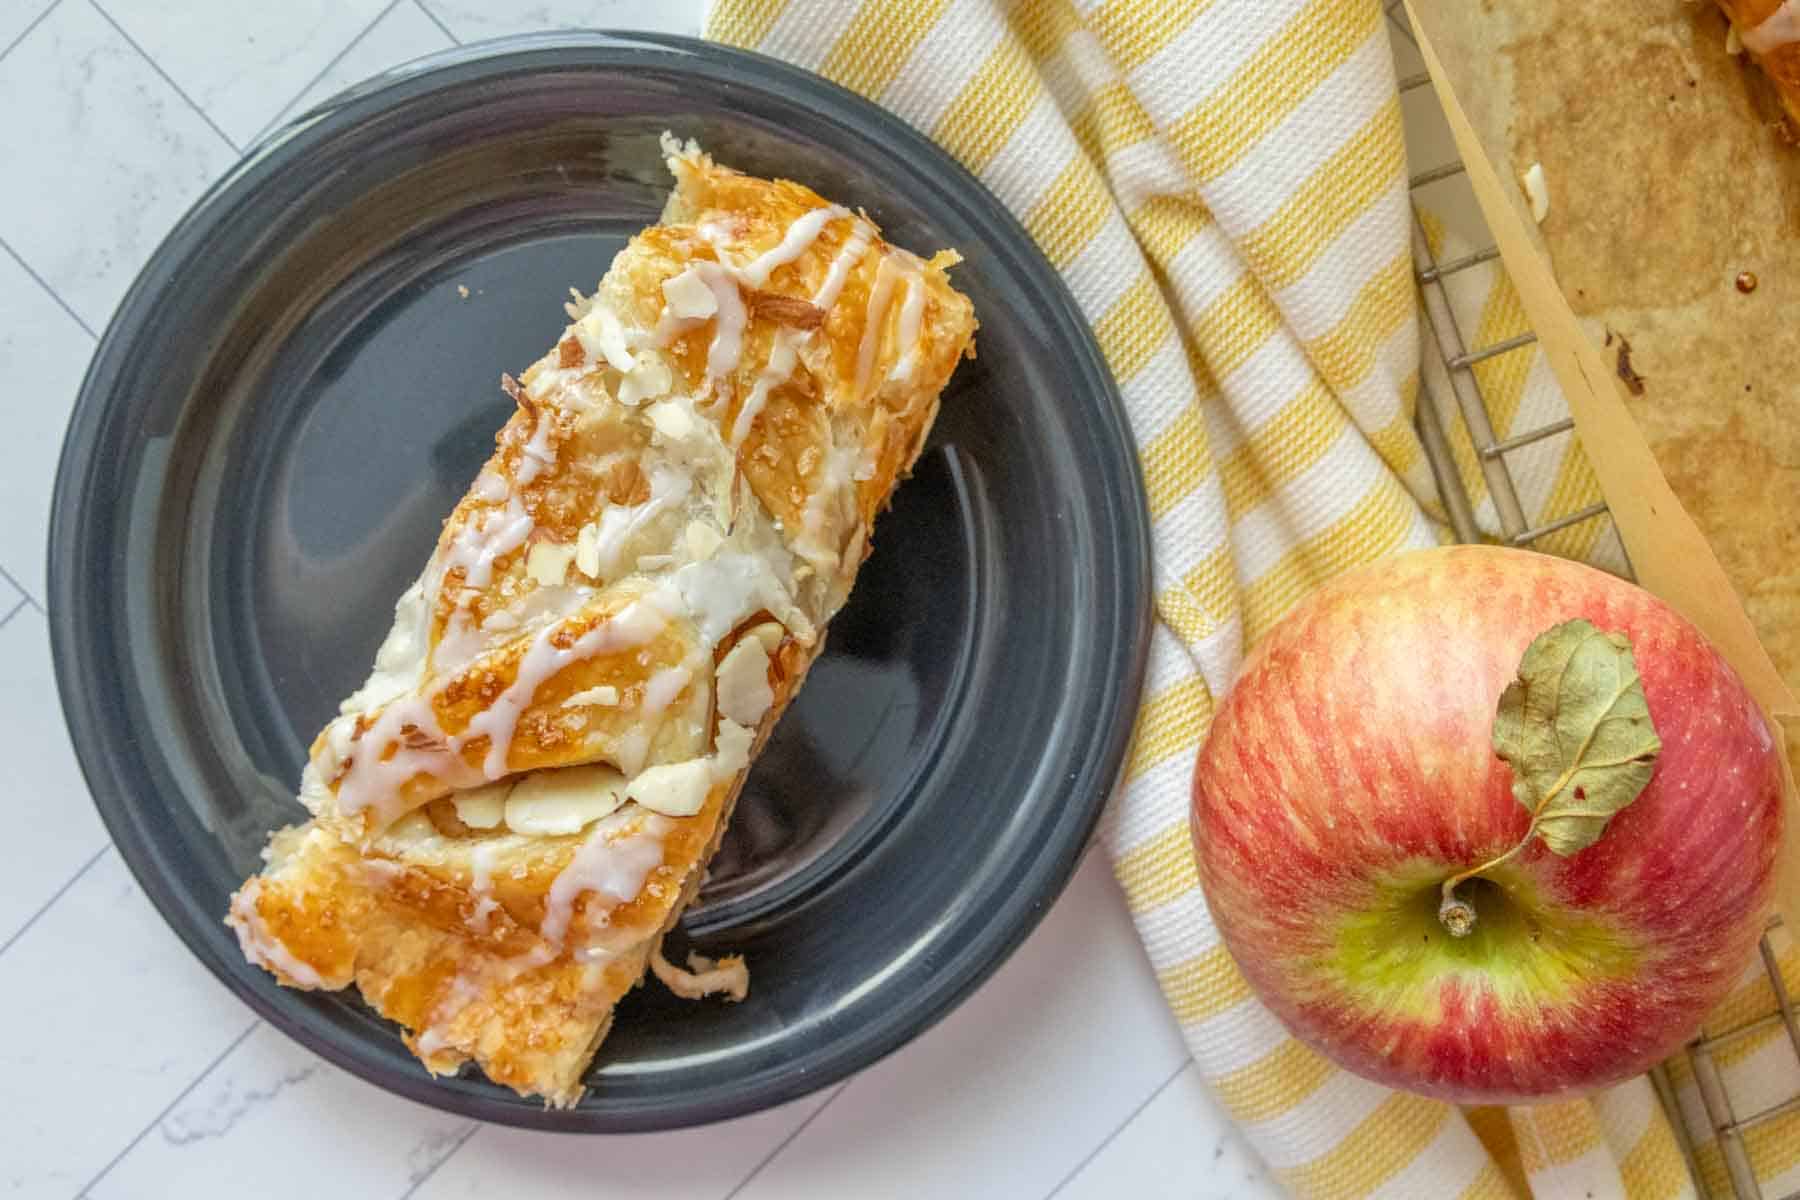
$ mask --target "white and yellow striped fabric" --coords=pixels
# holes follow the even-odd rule
[[[1079,301],[1120,385],[1137,441],[1154,526],[1157,629],[1134,750],[1104,834],[1150,960],[1200,1069],[1271,1167],[1299,1197],[1673,1197],[1693,1194],[1669,1128],[1642,1079],[1599,1099],[1533,1110],[1471,1111],[1384,1089],[1341,1071],[1292,1039],[1252,996],[1219,940],[1197,882],[1186,822],[1192,759],[1245,648],[1306,592],[1346,567],[1447,537],[1412,419],[1422,383],[1406,166],[1393,66],[1378,0],[716,0],[707,34],[808,68],[875,100],[948,148],[1018,216]],[[1501,436],[1567,411],[1539,355],[1498,356],[1480,369]],[[1586,460],[1566,436],[1515,462],[1528,515],[1541,521],[1599,498]],[[1523,309],[1493,271],[1461,277],[1450,297],[1463,328],[1494,342],[1523,329]],[[1604,521],[1565,531],[1548,549],[1617,565],[1620,552]],[[1465,434],[1454,448],[1467,487],[1489,529],[1493,517]],[[1423,388],[1442,406],[1450,389],[1428,375]]]

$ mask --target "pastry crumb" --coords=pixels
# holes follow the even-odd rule
[[[743,1000],[748,995],[749,977],[746,963],[741,955],[728,955],[716,961],[691,951],[687,959],[688,969],[684,970],[668,962],[659,945],[651,957],[650,963],[653,973],[677,997],[692,1000],[721,993],[734,1002]]]
[[[467,300],[471,294],[470,290],[466,285],[458,284],[457,290],[461,298]]]
[[[1617,338],[1618,344],[1616,370],[1618,376],[1625,384],[1633,396],[1642,396],[1645,392],[1645,378],[1636,371],[1631,362],[1631,344],[1621,333]]]

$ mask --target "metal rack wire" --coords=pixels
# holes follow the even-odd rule
[[[1440,355],[1455,405],[1473,447],[1505,541],[1522,548],[1564,528],[1610,515],[1603,501],[1532,525],[1525,514],[1507,458],[1513,452],[1574,429],[1569,417],[1500,440],[1495,431],[1474,366],[1505,354],[1527,352],[1537,339],[1532,332],[1471,348],[1459,328],[1445,284],[1449,278],[1500,258],[1495,244],[1440,263],[1426,235],[1417,197],[1419,190],[1464,173],[1464,164],[1458,160],[1412,175],[1415,274],[1428,335],[1426,352]],[[1775,1009],[1721,1034],[1696,1036],[1682,1051],[1716,1138],[1735,1200],[1767,1200],[1755,1176],[1745,1138],[1747,1131],[1800,1109],[1800,1094],[1739,1117],[1716,1058],[1724,1048],[1763,1031],[1783,1026],[1796,1056],[1800,1058],[1800,1017],[1783,978],[1770,934],[1780,925],[1779,916],[1766,928],[1758,947],[1775,999]],[[1415,422],[1454,533],[1461,541],[1482,541],[1472,504],[1452,456],[1449,439],[1436,404],[1422,386]],[[1666,1063],[1650,1071],[1650,1079],[1669,1120],[1698,1196],[1709,1195]],[[1386,0],[1384,6],[1397,31],[1410,41],[1413,36],[1401,0]],[[1402,93],[1430,85],[1430,75],[1420,72],[1400,79]],[[1800,1200],[1799,1190],[1778,1200]]]

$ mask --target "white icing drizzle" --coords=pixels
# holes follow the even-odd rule
[[[900,272],[891,258],[884,257],[881,261],[871,288],[859,348],[853,397],[859,399],[864,395],[874,368],[886,317]]]
[[[819,477],[814,484],[803,514],[804,532],[815,541],[824,531],[825,518],[829,509],[837,504],[845,488],[850,485],[858,463],[862,457],[860,447],[833,445],[827,452]]]
[[[573,331],[588,360],[600,358],[622,373],[633,371],[636,364],[629,350],[624,329],[618,317],[611,308],[596,299],[592,309],[575,324]]]
[[[392,802],[401,785],[420,773],[437,772],[453,787],[474,785],[484,780],[443,747],[443,737],[428,695],[415,695],[391,702],[365,731],[350,766],[338,783],[336,794],[338,811],[352,814],[374,806],[384,826],[399,814]],[[409,726],[437,745],[416,747],[400,744],[390,758],[380,757],[387,745],[400,741]]]
[[[686,665],[659,669],[646,683],[640,708],[640,721],[645,725],[658,720],[662,714],[688,684],[693,673]]]
[[[1766,55],[1783,46],[1800,41],[1800,0],[1784,0],[1780,7],[1752,28],[1740,32],[1741,43],[1755,55]]]
[[[255,902],[263,885],[258,876],[248,881],[233,900],[229,923],[234,929],[242,952],[247,960],[279,973],[304,989],[329,989],[327,982],[311,965],[294,956],[280,940],[269,933]]]
[[[522,487],[533,481],[541,472],[542,468],[555,465],[556,455],[548,440],[554,424],[550,410],[546,407],[540,409],[532,436],[522,449],[516,473],[517,484]]]
[[[451,1046],[446,1028],[456,1017],[480,997],[481,989],[469,972],[459,972],[452,979],[449,993],[438,1003],[416,1041],[416,1050],[422,1056],[431,1056]]]
[[[436,568],[433,607],[450,571],[460,566],[464,572],[462,586],[445,629],[431,656],[437,670],[455,669],[475,657],[483,648],[483,639],[464,607],[467,600],[490,585],[497,560],[524,547],[536,525],[517,494],[510,494],[504,507],[490,508],[466,522],[450,542]],[[522,484],[535,476],[542,464],[529,444],[520,459],[519,476]],[[545,442],[537,451],[555,461]],[[548,415],[539,421],[539,431],[548,431]]]
[[[868,223],[858,219],[854,224],[845,243],[828,268],[827,274],[811,302],[818,308],[829,310],[834,306],[852,270],[869,248],[874,231]]]
[[[479,895],[488,896],[492,894],[492,873],[498,848],[491,842],[484,841],[475,846],[471,853],[472,881],[473,890]]]
[[[848,210],[832,205],[807,212],[790,224],[779,242],[746,265],[736,268],[724,259],[725,230],[714,222],[703,222],[696,232],[721,252],[720,263],[697,262],[662,285],[667,303],[652,340],[662,346],[682,328],[699,320],[713,319],[717,322],[707,361],[707,378],[715,381],[735,369],[742,355],[742,338],[748,315],[738,285],[761,287],[776,268],[796,261],[811,247],[831,220],[850,216]],[[858,219],[813,299],[814,306],[827,309],[834,305],[853,267],[868,249],[874,229]],[[786,343],[785,370],[778,363],[784,345],[779,341],[771,353],[769,368],[757,380],[755,407],[746,402],[747,420],[741,412],[733,431],[733,445],[740,445],[771,387],[779,385],[793,369],[793,343]],[[696,294],[695,282],[703,283],[712,295],[712,312]]]
[[[477,476],[470,493],[478,499],[494,503],[498,503],[506,498],[509,490],[507,482],[504,476],[490,469],[485,469]]]
[[[598,821],[566,867],[554,879],[546,899],[546,912],[540,931],[545,940],[560,947],[572,921],[575,902],[582,894],[595,893],[619,904],[628,903],[638,895],[650,873],[663,863],[662,837],[673,827],[671,822],[657,814],[628,809]]]
[[[692,668],[685,665],[659,670],[647,681],[641,698],[637,720],[621,734],[614,748],[614,756],[621,771],[627,776],[635,776],[642,771],[649,756],[653,737],[660,727],[659,718],[692,678]],[[679,597],[669,597],[671,608],[679,607]]]
[[[443,561],[443,576],[458,566],[464,568],[463,588],[482,590],[491,582],[495,561],[523,546],[536,525],[517,495],[513,494],[504,508],[488,509],[477,518],[466,523],[451,541]],[[524,476],[524,464],[530,460],[522,457],[520,475]]]
[[[702,639],[709,648],[715,646],[745,618],[763,608],[780,617],[793,604],[765,561],[756,555],[726,550],[679,568],[671,582],[681,604],[692,616]]]
[[[910,380],[917,354],[926,291],[919,273],[909,272],[906,277],[906,290],[900,313],[898,339],[902,351],[887,378],[903,382]]]
[[[446,1029],[462,1012],[482,997],[483,981],[496,993],[528,971],[546,965],[556,958],[557,947],[540,943],[524,954],[485,965],[482,969],[458,972],[452,979],[449,992],[436,1006],[416,1041],[417,1053],[428,1056],[453,1045]]]
[[[490,738],[490,745],[481,770],[487,779],[496,779],[507,773],[507,760],[518,720],[541,686],[569,666],[602,654],[641,645],[655,637],[667,625],[667,614],[645,600],[637,600],[614,617],[597,625],[565,649],[552,642],[555,626],[536,637],[520,662],[513,682],[491,705],[473,717],[457,742],[459,746],[484,733]]]
[[[485,935],[491,930],[491,917],[500,907],[494,898],[492,888],[492,873],[498,848],[491,842],[484,841],[474,846],[470,857],[472,873],[471,890],[478,898],[478,903],[467,923],[474,932]]]
[[[649,642],[668,624],[666,612],[647,598],[635,601],[561,650],[550,640],[561,626],[552,625],[536,637],[520,662],[514,682],[457,737],[446,737],[437,722],[429,693],[398,699],[384,708],[358,742],[368,753],[357,753],[338,784],[336,796],[339,811],[352,814],[373,807],[384,824],[394,819],[399,789],[417,774],[432,774],[452,788],[473,786],[505,775],[513,736],[518,720],[544,682],[576,662]],[[461,756],[462,747],[483,734],[491,741],[480,769],[470,767]],[[416,729],[428,744],[415,747],[400,742],[408,725]],[[392,756],[382,759],[382,753],[391,743],[400,743]]]
[[[794,262],[810,247],[831,220],[850,215],[848,211],[835,204],[807,212],[790,224],[779,243],[743,267],[739,273],[743,279],[754,287],[761,287],[776,268]]]
[[[787,381],[798,361],[794,332],[784,328],[776,333],[772,343],[769,358],[764,370],[760,372],[749,395],[744,402],[732,426],[730,441],[732,449],[738,449],[748,436],[755,420],[765,406],[771,390]]]
[[[712,381],[722,378],[735,368],[741,356],[742,336],[749,317],[739,289],[736,272],[727,265],[715,262],[697,262],[662,284],[667,305],[651,338],[655,346],[665,346],[679,331],[707,320],[715,321],[714,335],[708,349],[707,378]],[[696,283],[704,285],[711,297],[711,309],[697,294]]]
[[[633,537],[659,515],[684,501],[691,492],[692,481],[688,473],[657,464],[650,471],[650,497],[638,506],[610,506],[602,514],[593,537],[593,554],[585,557],[585,563],[596,568],[591,574],[598,578],[610,578],[617,572],[623,551]]]
[[[717,264],[700,263],[695,266],[713,293],[717,306],[714,335],[708,351],[707,374],[710,379],[720,379],[736,368],[741,355],[742,337],[747,320],[747,312],[736,280],[727,269]]]

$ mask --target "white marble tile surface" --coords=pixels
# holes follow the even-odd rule
[[[401,0],[391,6],[335,60],[333,64],[299,96],[283,108],[271,126],[302,113],[351,86],[391,68],[457,45],[447,31],[414,0]]]
[[[258,1200],[316,1200],[320,1197],[401,1196],[427,1178],[475,1128],[475,1123],[389,1095],[327,1063],[266,1024],[259,1024],[249,1037],[234,1047],[194,1090],[182,1097],[87,1193],[96,1200],[133,1200],[151,1196],[226,1195],[253,1179]]]
[[[794,1200],[839,1197],[846,1178],[859,1177],[858,1195],[872,1198],[950,1195],[1046,1195],[1127,1120],[1131,1114],[1187,1057],[1130,925],[1120,894],[1102,855],[1091,855],[1039,929],[977,994],[905,1051],[863,1072],[743,1193],[745,1200]]]
[[[0,761],[9,764],[2,795],[18,810],[29,813],[29,835],[0,838],[0,928],[0,947],[12,940],[46,901],[107,844],[107,836],[88,797],[70,745],[55,689],[45,616],[30,603],[18,608],[18,590],[0,578],[0,613],[12,614],[0,628]],[[0,970],[7,958],[0,954]]]
[[[286,100],[301,92],[390,6],[390,0],[285,0],[278,4],[247,4],[239,0],[92,0],[240,150],[280,111]]]
[[[0,524],[0,562],[18,585],[41,604],[45,597],[45,542],[57,459],[74,397],[94,346],[94,338],[10,252],[0,248],[0,395],[6,396],[6,435],[0,438],[0,511],[8,515]]]
[[[585,1138],[484,1126],[409,1200],[486,1200],[503,1193],[510,1200],[554,1200],[586,1193],[602,1194],[608,1200],[718,1200],[729,1195],[831,1099],[829,1090],[759,1114],[696,1129],[602,1138]]]
[[[53,7],[54,0],[0,0],[0,52],[3,52],[22,36],[30,27]]]
[[[255,1022],[251,1014],[193,959],[150,906],[116,852],[109,850],[77,877],[0,957],[0,1027],[10,1032],[0,1043],[0,1111],[7,1114],[7,1134],[0,1152],[0,1180],[19,1196],[71,1196],[84,1187],[148,1128]]]
[[[9,164],[0,191],[0,237],[45,280],[92,331],[101,329],[143,261],[192,200],[236,159],[232,148],[88,0],[63,0],[0,63],[0,162]]]
[[[0,852],[0,1019],[19,1034],[0,1044],[0,1195],[207,1200],[245,1195],[534,1200],[579,1195],[727,1200],[732,1197],[1175,1195],[1259,1199],[1277,1195],[1191,1071],[1102,859],[1092,856],[1042,926],[979,993],[921,1039],[843,1085],[769,1112],[702,1129],[615,1139],[560,1136],[473,1125],[375,1090],[266,1027],[204,972],[162,923],[107,843],[73,761],[53,692],[44,613],[43,544],[56,447],[96,333],[163,232],[258,133],[368,75],[453,44],[531,30],[586,26],[697,33],[705,0],[183,0],[0,0],[0,160],[14,166],[0,175],[0,386],[9,398],[0,458],[0,640],[0,760],[15,764],[8,793],[33,806],[31,832]]]
[[[1286,1194],[1236,1129],[1218,1120],[1218,1102],[1208,1091],[1190,1060],[1144,1103],[1143,1107],[1054,1194],[1057,1200],[1111,1200],[1122,1195],[1141,1200],[1277,1200]]]

